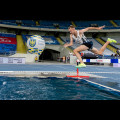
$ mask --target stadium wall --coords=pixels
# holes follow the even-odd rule
[[[65,48],[61,45],[46,45],[45,49],[49,49],[54,50],[60,52],[60,57],[67,56],[69,55],[69,50]]]

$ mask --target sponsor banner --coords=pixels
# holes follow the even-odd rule
[[[120,59],[83,59],[83,62],[87,62],[96,63],[120,63]]]
[[[96,59],[96,62],[101,63],[110,63],[110,59]]]
[[[0,57],[0,64],[25,64],[25,58],[24,58],[20,57],[22,58],[9,57]]]
[[[17,44],[16,38],[8,37],[4,37],[0,36],[0,45],[1,43],[4,44]]]

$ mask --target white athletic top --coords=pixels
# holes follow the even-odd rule
[[[77,30],[77,36],[76,38],[73,34],[72,36],[76,43],[82,44],[86,42],[88,42],[88,41],[84,34],[83,33],[81,38],[81,35],[80,37],[79,30]]]

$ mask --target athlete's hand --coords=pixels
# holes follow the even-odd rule
[[[65,49],[67,46],[68,48],[68,44],[64,44]]]
[[[105,25],[98,28],[100,30],[106,27],[105,26]]]

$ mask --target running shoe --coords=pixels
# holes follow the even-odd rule
[[[78,68],[86,67],[87,66],[83,63],[81,63],[77,66],[75,67]]]
[[[117,41],[113,39],[109,38],[106,40],[109,41],[111,43],[117,43]]]

